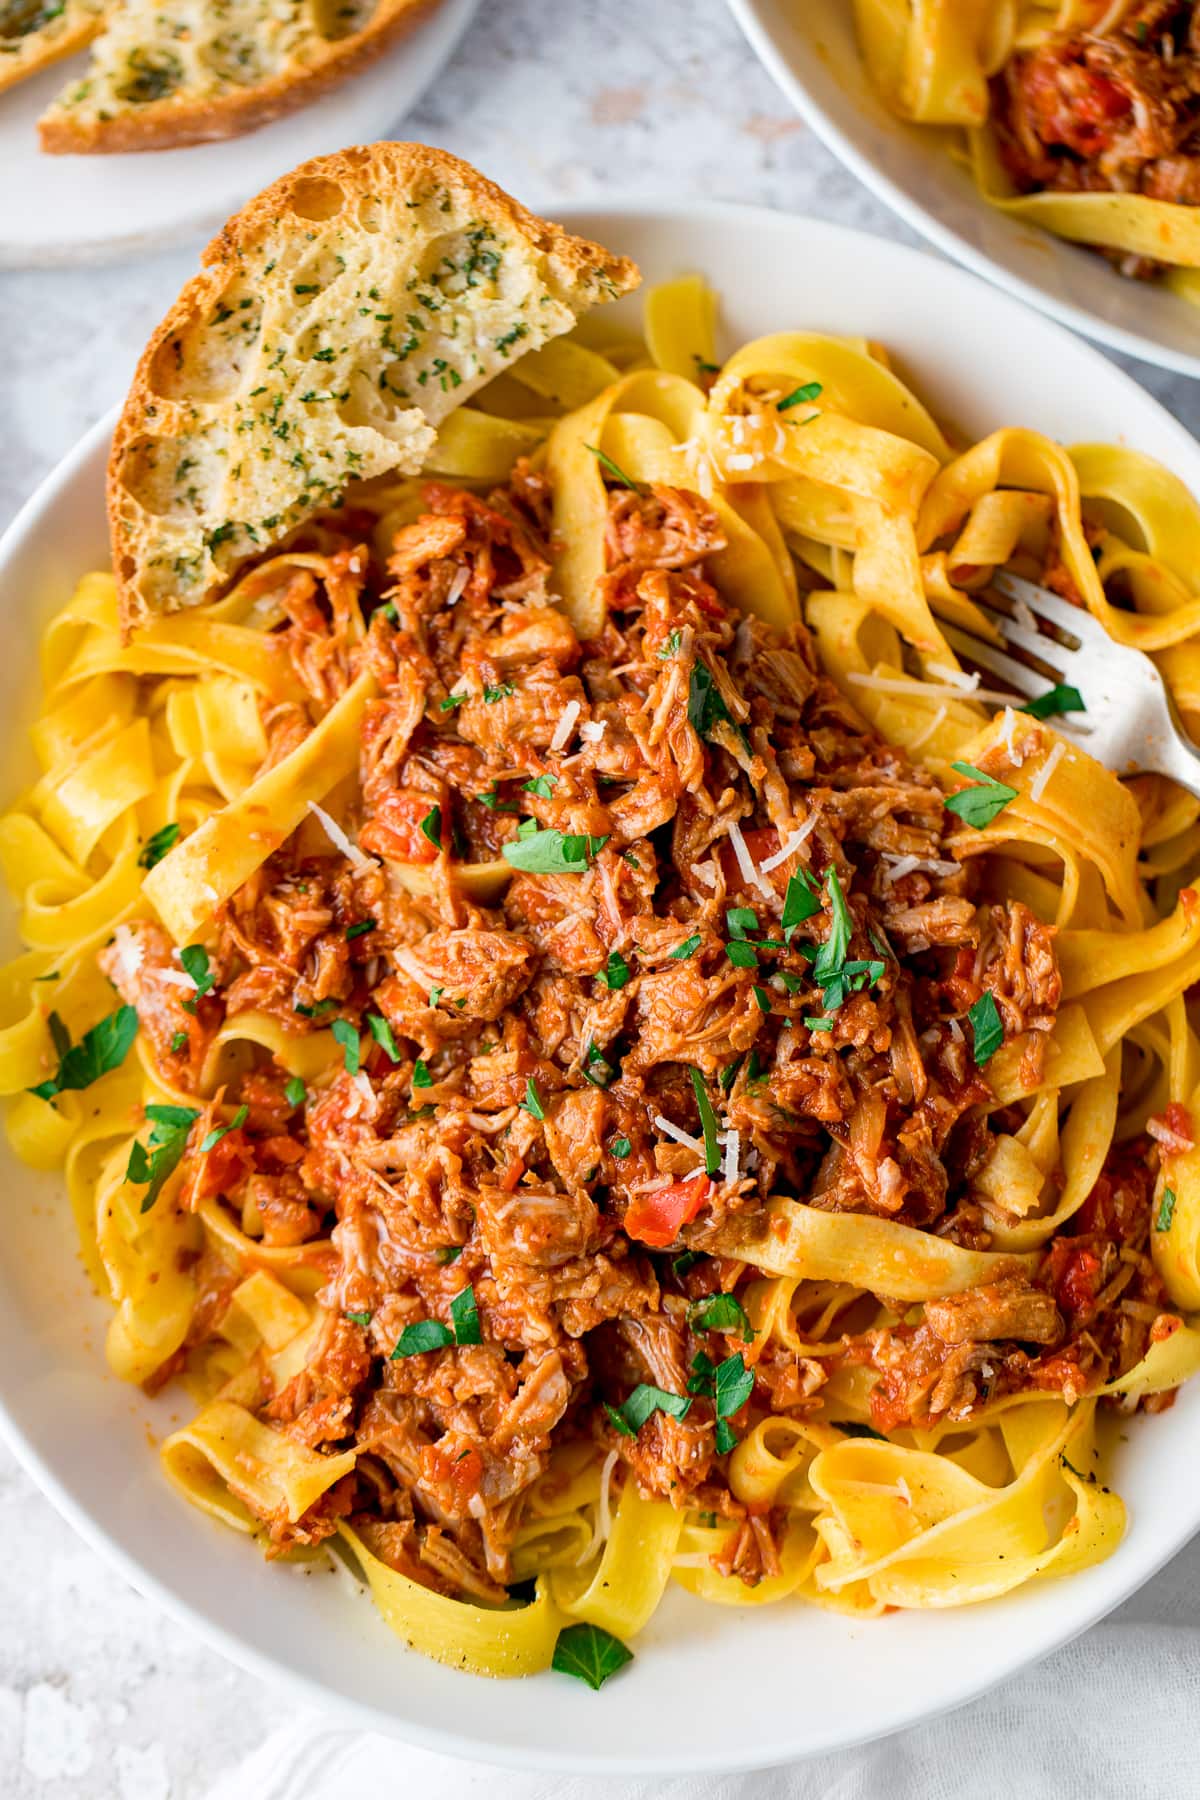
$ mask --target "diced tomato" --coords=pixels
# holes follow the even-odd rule
[[[1070,1245],[1062,1268],[1055,1283],[1056,1296],[1062,1309],[1071,1314],[1086,1312],[1093,1306],[1099,1289],[1102,1270],[1102,1260],[1095,1252],[1082,1245]]]
[[[757,887],[747,883],[743,875],[734,849],[728,838],[723,838],[717,851],[727,890],[732,895],[761,898],[761,892]],[[744,831],[743,835],[750,858],[757,867],[780,849],[779,835],[775,827],[753,827]],[[766,875],[765,879],[780,892],[785,892],[787,877],[782,865]]]
[[[421,821],[428,816],[434,803],[427,795],[405,789],[398,789],[386,794],[376,803],[372,817],[364,823],[358,836],[361,848],[388,861],[415,864],[427,864],[436,860],[438,848],[421,829]],[[442,831],[447,829],[443,820]]]
[[[627,1236],[656,1249],[666,1248],[675,1241],[682,1226],[694,1220],[711,1195],[714,1185],[706,1174],[699,1173],[686,1180],[675,1182],[665,1187],[636,1195],[624,1217],[623,1228]]]
[[[1038,137],[1043,144],[1064,146],[1087,158],[1105,151],[1112,141],[1114,124],[1128,115],[1133,105],[1129,93],[1109,77],[1086,67],[1076,56],[1058,50],[1044,55],[1035,55],[1025,60],[1020,73],[1021,87]]]

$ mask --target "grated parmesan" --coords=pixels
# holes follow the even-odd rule
[[[717,872],[710,860],[693,866],[692,873],[694,877],[707,887],[715,888],[717,884]]]
[[[323,808],[313,801],[308,801],[308,809],[317,819],[332,843],[351,863],[355,868],[363,869],[371,866],[370,859],[362,853],[343,829]]]
[[[851,683],[873,691],[921,697],[937,697],[960,700],[969,699],[984,701],[1000,706],[1010,705],[1013,698],[1011,693],[977,687],[968,691],[956,685],[931,683],[911,678],[889,677],[853,671],[846,677]]]
[[[780,849],[760,865],[763,874],[768,874],[796,853],[816,826],[817,815],[814,809],[802,826],[790,834]]]
[[[1035,803],[1040,803],[1046,787],[1057,766],[1066,754],[1066,746],[1059,742],[1051,752],[1030,785],[1029,796]]]
[[[444,603],[447,608],[455,605],[462,595],[470,581],[470,570],[464,565],[456,572]]]
[[[964,693],[974,692],[980,685],[981,677],[978,672],[969,673],[948,665],[930,662],[927,666],[929,671],[941,677],[945,684]]]
[[[739,824],[734,820],[730,820],[728,827],[728,834],[743,880],[757,887],[759,891],[768,897],[772,896],[772,889],[762,876],[750,853]]]
[[[900,855],[896,853],[882,852],[882,860],[889,865],[883,872],[883,880],[889,885],[916,871],[946,876],[960,874],[963,866],[955,860],[919,857],[915,855]]]
[[[118,987],[131,979],[142,965],[144,951],[141,941],[132,931],[128,924],[117,925],[113,935],[114,962],[114,979]]]
[[[196,984],[192,977],[184,971],[171,968],[162,968],[147,972],[166,984],[191,990],[195,990]]]
[[[652,1122],[666,1137],[698,1154],[704,1152],[704,1141],[685,1132],[664,1116],[658,1113]]]
[[[738,1179],[739,1168],[740,1134],[736,1129],[730,1128],[725,1135],[724,1147],[723,1182],[731,1187]]]
[[[607,721],[585,721],[579,728],[579,736],[584,742],[597,743],[603,739],[606,731]]]
[[[575,724],[581,710],[581,702],[573,700],[567,704],[551,738],[549,747],[552,752],[559,752],[566,746],[574,730]]]

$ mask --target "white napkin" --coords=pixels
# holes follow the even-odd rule
[[[1200,1792],[1196,1728],[1200,1715],[1200,1539],[1107,1622],[981,1700],[934,1722],[854,1750],[751,1775],[630,1779],[516,1773],[413,1749],[381,1736],[348,1731],[310,1711],[292,1714],[249,1758],[210,1788],[204,1800],[356,1800],[365,1795],[417,1797],[421,1800],[991,1800],[1183,1800]]]

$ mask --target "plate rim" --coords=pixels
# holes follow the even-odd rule
[[[971,273],[1059,323],[1122,354],[1194,379],[1200,379],[1200,347],[1194,354],[1171,348],[1143,335],[1113,324],[1007,269],[983,251],[977,250],[900,185],[835,122],[804,82],[782,50],[765,14],[772,0],[727,0],[728,8],[764,69],[825,147],[870,192],[919,235]],[[1200,344],[1200,310],[1197,311],[1197,337]]]
[[[891,1703],[876,1693],[871,1720],[862,1729],[814,1739],[810,1725],[800,1743],[793,1728],[756,1723],[754,1739],[735,1759],[702,1746],[650,1755],[579,1753],[566,1744],[517,1746],[486,1736],[487,1727],[446,1729],[330,1690],[318,1680],[256,1648],[147,1570],[131,1551],[78,1501],[19,1424],[0,1385],[0,1436],[34,1484],[79,1536],[139,1593],[226,1660],[336,1721],[455,1758],[536,1772],[623,1776],[748,1772],[859,1747],[911,1727],[932,1723],[1035,1666],[1097,1623],[1136,1592],[1200,1532],[1200,1494],[1193,1517],[1179,1531],[1141,1543],[1127,1537],[1124,1564],[1107,1564],[1113,1572],[1099,1593],[1067,1581],[1060,1591],[1081,1596],[1063,1607],[1064,1623],[1040,1636],[1032,1652],[1013,1634],[1014,1648],[980,1674],[970,1673],[932,1705]],[[576,231],[616,237],[631,218],[700,226],[750,224],[776,232],[826,235],[897,260],[935,268],[941,280],[983,289],[994,303],[1029,312],[1021,301],[956,264],[944,264],[926,250],[840,224],[768,207],[731,202],[608,195],[566,207],[552,203],[543,209]],[[119,404],[93,424],[35,488],[0,535],[0,589],[14,559],[28,550],[45,517],[109,439],[120,410]],[[1097,349],[1036,309],[1038,331],[1060,337],[1157,414],[1164,432],[1178,441],[1193,465],[1185,482],[1200,494],[1200,446],[1156,397]],[[464,1686],[463,1718],[469,1718],[469,1688]]]
[[[0,272],[98,268],[147,257],[170,254],[217,233],[230,212],[225,202],[202,202],[197,195],[195,206],[166,226],[144,226],[117,234],[56,243],[34,243],[0,234]],[[443,0],[424,19],[418,18],[410,32],[383,52],[381,56],[301,106],[258,129],[213,142],[231,144],[260,137],[278,124],[319,109],[322,102],[353,86],[357,78],[391,68],[402,69],[404,56],[413,52],[428,57],[427,69],[410,95],[391,116],[389,132],[402,125],[436,83],[474,23],[482,0]],[[202,144],[158,151],[126,152],[124,157],[182,154],[191,148],[204,149],[212,146]],[[90,162],[123,160],[92,155]],[[242,205],[254,196],[246,193]],[[19,93],[20,84],[8,91]]]

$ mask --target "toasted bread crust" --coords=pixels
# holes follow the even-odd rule
[[[4,40],[6,47],[0,58],[0,93],[87,46],[102,30],[102,18],[79,0],[70,0],[63,12],[23,38]]]
[[[39,146],[48,154],[112,154],[160,150],[226,139],[254,131],[312,103],[384,54],[434,10],[441,0],[381,0],[377,14],[363,31],[327,45],[306,65],[285,69],[261,82],[204,101],[191,98],[184,92],[100,119],[80,118],[65,110],[52,111],[38,120]]]
[[[469,165],[446,153],[420,144],[379,143],[314,159],[274,182],[228,222],[203,253],[201,272],[191,279],[149,341],[140,360],[113,439],[107,478],[108,517],[123,628],[127,633],[158,613],[201,603],[218,592],[246,560],[283,538],[299,521],[294,505],[266,542],[260,534],[237,555],[231,548],[206,555],[203,576],[192,588],[153,592],[145,577],[155,544],[165,536],[153,508],[143,508],[138,497],[138,458],[148,443],[167,449],[195,430],[196,408],[155,388],[155,367],[166,346],[177,346],[187,331],[212,318],[232,280],[245,281],[252,262],[267,241],[314,240],[314,217],[321,220],[320,195],[340,189],[346,212],[363,203],[405,209],[433,191],[452,193],[474,219],[519,247],[526,260],[539,259],[570,299],[556,302],[562,319],[539,339],[531,333],[527,348],[568,327],[570,315],[635,287],[641,278],[635,264],[536,216]],[[496,370],[492,367],[446,402],[432,396],[434,384],[402,416],[414,419],[409,441],[364,474],[405,465],[406,455],[418,468],[433,437],[423,413],[442,416]],[[323,503],[319,495],[306,503],[307,514]]]

